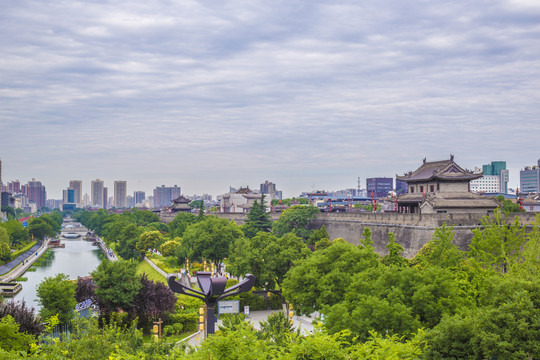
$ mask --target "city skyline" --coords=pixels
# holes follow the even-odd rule
[[[463,1],[444,3],[390,1],[371,3],[335,1],[252,3],[236,2],[184,3],[129,1],[93,3],[75,0],[67,3],[11,2],[4,4],[0,19],[6,25],[0,29],[0,157],[2,161],[2,182],[37,179],[47,188],[47,198],[60,199],[71,178],[83,181],[82,195],[90,192],[90,180],[103,179],[110,194],[114,192],[114,180],[126,179],[129,195],[138,190],[151,194],[155,186],[179,184],[185,194],[225,194],[231,186],[250,185],[254,190],[266,180],[274,182],[287,198],[309,190],[334,190],[356,187],[357,178],[394,177],[416,168],[419,159],[442,160],[454,154],[458,163],[467,170],[496,160],[506,161],[510,175],[509,188],[518,187],[520,169],[537,163],[540,103],[540,46],[540,2],[529,0],[513,0],[482,3]]]

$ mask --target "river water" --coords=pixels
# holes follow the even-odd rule
[[[71,279],[77,279],[78,276],[86,276],[96,269],[100,262],[105,256],[97,246],[93,246],[91,242],[85,241],[81,239],[62,239],[62,242],[66,244],[65,248],[59,248],[48,250],[53,252],[53,256],[48,260],[44,262],[41,266],[37,266],[37,271],[34,272],[28,271],[22,276],[29,279],[21,283],[22,289],[14,298],[15,301],[24,299],[28,307],[33,307],[38,311],[40,307],[37,301],[36,294],[36,288],[43,279],[47,277],[52,277],[60,273],[66,274]]]

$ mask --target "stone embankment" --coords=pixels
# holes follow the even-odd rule
[[[16,280],[20,276],[24,274],[33,264],[33,263],[42,256],[48,248],[48,239],[45,239],[40,247],[34,252],[34,251],[30,254],[21,259],[20,263],[14,267],[11,271],[4,275],[0,276],[0,282],[10,282]]]

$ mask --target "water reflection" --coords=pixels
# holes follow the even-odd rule
[[[35,272],[26,272],[23,276],[29,279],[27,281],[21,282],[22,286],[22,291],[13,298],[16,300],[25,300],[28,306],[34,307],[37,311],[39,308],[36,297],[36,288],[45,277],[52,277],[59,273],[67,274],[70,279],[77,279],[78,276],[85,276],[90,274],[99,264],[104,255],[97,246],[92,246],[91,242],[83,241],[82,239],[66,240],[62,241],[66,244],[66,248],[61,248],[51,249],[52,255],[37,266]]]

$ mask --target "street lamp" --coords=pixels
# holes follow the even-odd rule
[[[172,292],[186,295],[201,299],[205,302],[207,310],[206,323],[207,334],[214,334],[215,329],[214,325],[215,321],[215,307],[217,302],[227,297],[237,295],[251,290],[255,282],[255,278],[252,274],[247,274],[244,279],[237,284],[225,290],[227,279],[226,277],[212,277],[212,272],[197,272],[197,277],[199,286],[202,291],[195,290],[185,286],[176,281],[176,276],[170,274],[167,278],[168,285]]]

